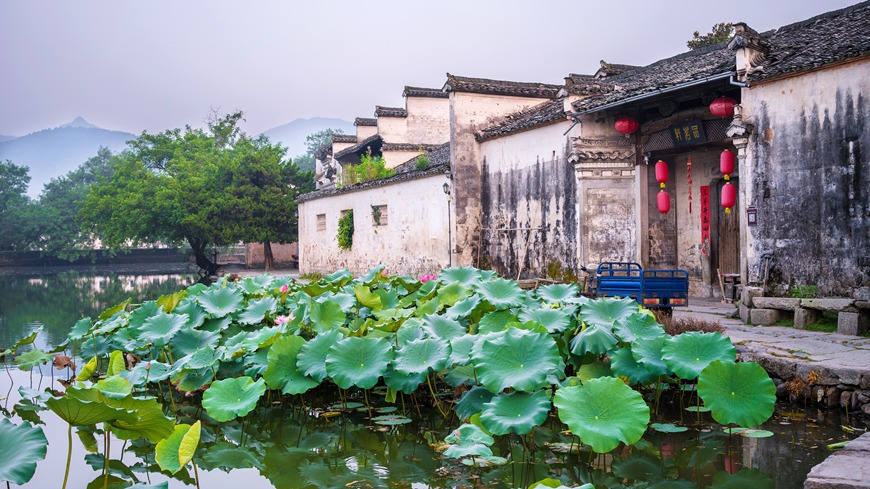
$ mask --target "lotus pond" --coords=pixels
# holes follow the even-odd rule
[[[846,421],[817,412],[774,411],[774,384],[757,364],[736,362],[736,349],[725,336],[695,332],[668,337],[649,312],[628,299],[587,300],[571,285],[550,285],[530,292],[489,272],[464,267],[444,270],[434,281],[386,275],[378,268],[359,278],[343,270],[309,285],[267,275],[187,288],[149,301],[124,301],[74,325],[64,340],[52,344],[38,328],[0,346],[8,364],[0,385],[0,480],[27,487],[237,487],[534,487],[801,487],[808,469],[827,455],[823,445],[855,437],[840,427]]]

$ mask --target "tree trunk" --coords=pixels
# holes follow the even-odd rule
[[[265,270],[268,271],[272,270],[273,266],[273,256],[271,247],[271,243],[269,240],[265,240],[263,244],[264,244],[264,260]]]
[[[196,265],[201,269],[209,276],[216,275],[217,273],[217,264],[211,261],[207,255],[206,252],[207,243],[198,239],[188,238],[188,241],[194,253]]]

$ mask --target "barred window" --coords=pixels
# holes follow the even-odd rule
[[[326,229],[326,214],[319,214],[317,215],[316,226],[316,230],[319,231],[325,231]]]

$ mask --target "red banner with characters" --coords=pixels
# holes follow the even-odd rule
[[[701,222],[702,250],[701,252],[707,256],[710,244],[710,186],[700,186]]]

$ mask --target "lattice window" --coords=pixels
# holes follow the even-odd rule
[[[374,226],[384,226],[388,224],[388,209],[387,205],[379,205],[375,206],[372,206],[372,217]]]
[[[319,231],[325,231],[326,229],[326,214],[319,214],[317,215],[316,226],[316,230]]]

